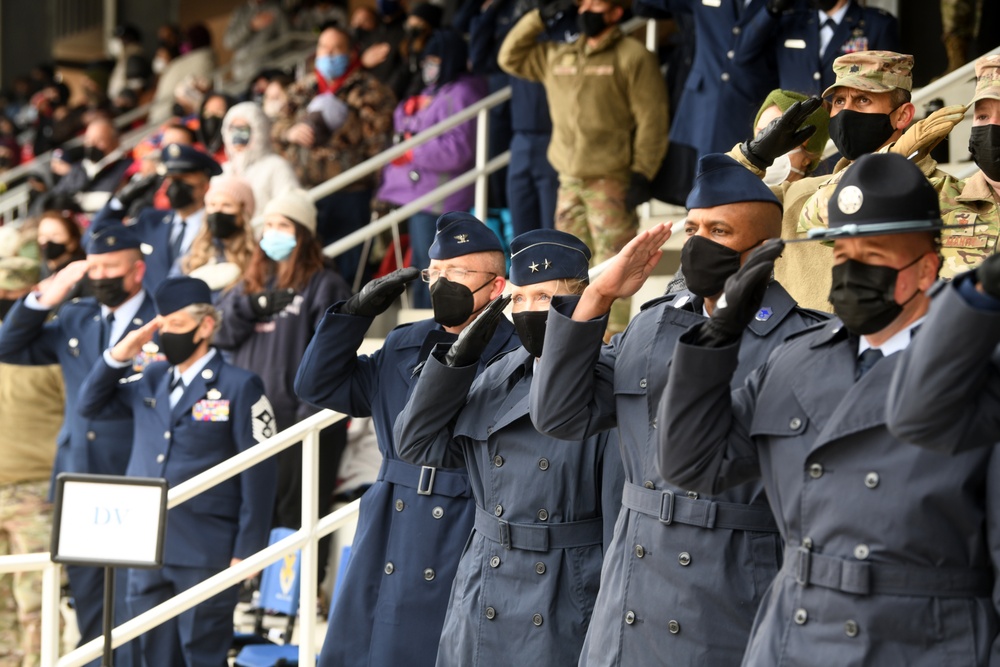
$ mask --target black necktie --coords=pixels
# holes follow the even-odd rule
[[[856,380],[858,380],[874,366],[878,361],[882,359],[884,355],[880,349],[870,348],[860,354],[857,364],[856,371]]]
[[[838,25],[832,18],[827,18],[825,22],[823,23],[822,28],[831,28],[831,31],[835,31]]]
[[[170,246],[171,254],[171,263],[175,262],[181,255],[185,233],[186,221],[182,219],[177,223],[175,223],[175,236],[172,241]]]
[[[181,375],[177,375],[172,381],[170,385],[168,395],[172,394],[179,386],[182,390],[182,393],[186,386]]]

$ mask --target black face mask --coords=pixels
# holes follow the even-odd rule
[[[902,304],[895,301],[894,294],[898,273],[918,262],[922,255],[900,269],[867,264],[853,260],[835,265],[832,270],[832,283],[829,299],[835,312],[850,332],[859,335],[870,335],[882,330],[898,317],[905,305],[919,293],[919,289]]]
[[[583,34],[588,37],[595,37],[605,30],[607,26],[604,13],[589,11],[578,13],[578,27]]]
[[[13,306],[17,301],[17,299],[9,299],[5,298],[0,300],[0,321],[5,320],[9,312]]]
[[[823,11],[825,13],[829,12],[837,3],[838,0],[810,0],[809,5],[811,9]]]
[[[128,299],[130,295],[124,286],[124,276],[114,278],[90,279],[90,290],[94,297],[102,304],[110,308],[115,308],[123,303]]]
[[[460,283],[452,282],[442,276],[430,287],[430,291],[434,320],[443,326],[450,327],[458,326],[466,322],[475,312],[474,294],[493,282],[492,278],[474,291]]]
[[[540,311],[526,311],[512,314],[513,323],[521,343],[528,352],[536,358],[541,357],[547,320],[548,310]]]
[[[895,130],[889,114],[867,113],[844,109],[831,118],[829,124],[830,137],[842,156],[852,161],[864,155],[878,150],[891,137]]]
[[[215,141],[216,139],[221,137],[222,117],[210,116],[202,119],[201,124],[202,135],[206,146]]]
[[[214,212],[206,215],[206,223],[210,233],[214,238],[221,239],[228,239],[240,230],[236,215],[222,212]]]
[[[171,207],[176,210],[187,208],[194,203],[193,186],[178,180],[172,180],[167,189],[166,194]]]
[[[355,42],[362,43],[368,38],[372,31],[360,27],[356,27],[352,29],[352,36]]]
[[[1000,125],[992,124],[988,125],[976,126],[971,129],[969,145],[969,150],[975,162],[989,179],[995,181],[1000,181]]]
[[[105,157],[105,153],[99,148],[95,146],[86,146],[84,149],[84,158],[89,160],[94,163],[100,162]]]
[[[687,289],[701,298],[714,297],[723,291],[726,279],[739,270],[741,253],[701,236],[689,236],[681,249],[681,264]]]
[[[44,259],[51,261],[63,256],[67,250],[66,244],[53,242],[49,242],[41,246],[42,252]]]
[[[189,331],[181,333],[168,333],[162,332],[159,334],[160,342],[160,348],[170,364],[175,366],[184,362],[192,356],[199,345],[201,341],[195,341],[196,333],[198,329],[198,324]]]

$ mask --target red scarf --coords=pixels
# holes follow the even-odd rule
[[[328,82],[318,71],[314,71],[317,82],[317,94],[323,94],[328,92],[336,94],[340,89],[348,78],[361,66],[360,59],[354,58],[347,70],[343,75],[336,79]]]

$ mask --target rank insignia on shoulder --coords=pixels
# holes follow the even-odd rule
[[[767,321],[772,316],[773,312],[770,308],[764,307],[759,310],[755,317],[756,321]]]
[[[197,402],[192,409],[192,419],[195,421],[229,421],[230,409],[230,402],[227,400],[214,400],[206,399]]]

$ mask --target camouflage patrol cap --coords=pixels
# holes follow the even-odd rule
[[[983,99],[993,99],[1000,100],[1000,54],[985,55],[976,62],[975,67],[977,82],[973,103]]]
[[[833,68],[837,78],[834,84],[823,92],[822,97],[827,97],[838,87],[842,86],[875,93],[888,92],[897,89],[912,91],[912,70],[914,62],[913,56],[889,51],[861,51],[840,56],[833,62]]]
[[[19,290],[29,288],[36,284],[40,278],[40,265],[38,261],[23,257],[5,257],[0,260],[0,289],[9,290]]]

